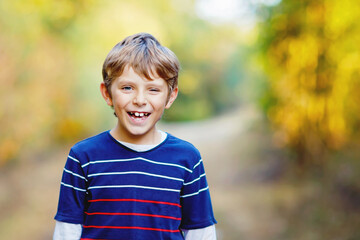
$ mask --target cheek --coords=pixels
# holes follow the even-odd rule
[[[113,99],[113,104],[114,108],[125,108],[126,106],[129,102],[129,101],[122,97],[116,97],[114,98]]]
[[[167,99],[165,98],[163,99],[162,99],[156,103],[156,109],[158,109],[160,111],[166,109],[167,105],[167,101],[166,101]]]

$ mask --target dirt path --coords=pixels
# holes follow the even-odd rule
[[[255,110],[249,107],[205,121],[186,123],[161,124],[160,128],[193,143],[200,151],[203,157],[213,200],[213,205],[218,223],[217,227],[219,240],[249,239],[254,240],[271,239],[285,226],[281,219],[274,218],[274,208],[270,195],[272,190],[269,185],[264,184],[264,173],[268,174],[270,165],[277,162],[271,160],[266,162],[262,161],[266,148],[259,153],[258,149],[266,145],[268,141],[266,137],[253,130],[258,122],[259,116]],[[67,152],[60,150],[50,155],[41,156],[35,161],[25,163],[13,171],[5,172],[0,172],[0,209],[2,213],[0,217],[0,231],[3,239],[14,240],[18,239],[39,240],[51,239],[54,223],[53,219],[56,209],[61,172]]]
[[[262,159],[270,149],[269,145],[269,136],[263,135],[257,129],[260,116],[252,107],[246,107],[219,117],[204,121],[179,124],[164,124],[163,129],[181,138],[186,139],[194,144],[202,154],[212,195],[213,205],[218,223],[217,228],[219,240],[258,239],[270,239],[283,230],[284,224],[281,220],[274,218],[273,200],[271,196],[272,188],[267,182],[276,175],[278,170],[278,161],[269,157]]]

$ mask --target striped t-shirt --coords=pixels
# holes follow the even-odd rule
[[[192,145],[169,134],[163,142],[151,150],[143,152],[137,152],[123,145],[114,139],[108,131],[79,142],[71,149],[64,170],[61,186],[58,210],[55,220],[83,225],[81,239],[144,239],[183,239],[180,229],[193,229],[206,227],[216,223],[212,209],[209,191],[202,161],[198,150]]]

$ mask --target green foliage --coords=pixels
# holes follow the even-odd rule
[[[243,74],[237,62],[241,56],[236,54],[241,35],[234,33],[234,28],[214,26],[198,18],[195,14],[193,1],[141,0],[133,1],[89,0],[72,1],[18,0],[5,0],[0,2],[0,62],[3,67],[0,71],[0,124],[1,128],[0,143],[0,166],[12,159],[16,159],[21,152],[36,151],[61,143],[78,139],[111,127],[115,119],[110,108],[104,103],[99,92],[99,85],[102,80],[101,73],[102,63],[110,49],[126,36],[139,32],[150,32],[177,54],[182,65],[179,81],[179,85],[181,93],[174,106],[165,114],[164,119],[169,121],[192,120],[206,118],[236,104],[239,99],[238,80]]]
[[[265,17],[260,27],[260,43],[264,65],[267,71],[268,79],[268,92],[263,103],[268,116],[276,129],[275,138],[279,145],[289,147],[295,151],[298,157],[298,161],[303,167],[310,163],[323,164],[329,151],[341,149],[354,135],[360,120],[358,90],[359,92],[360,52],[358,47],[360,27],[357,17],[360,11],[360,5],[358,1],[350,0],[340,2],[331,0],[311,1],[298,1],[284,0],[278,5],[269,9],[263,9]]]

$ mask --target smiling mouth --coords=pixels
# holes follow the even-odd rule
[[[131,118],[136,119],[138,120],[147,118],[150,114],[151,113],[141,112],[128,112],[128,114]]]

